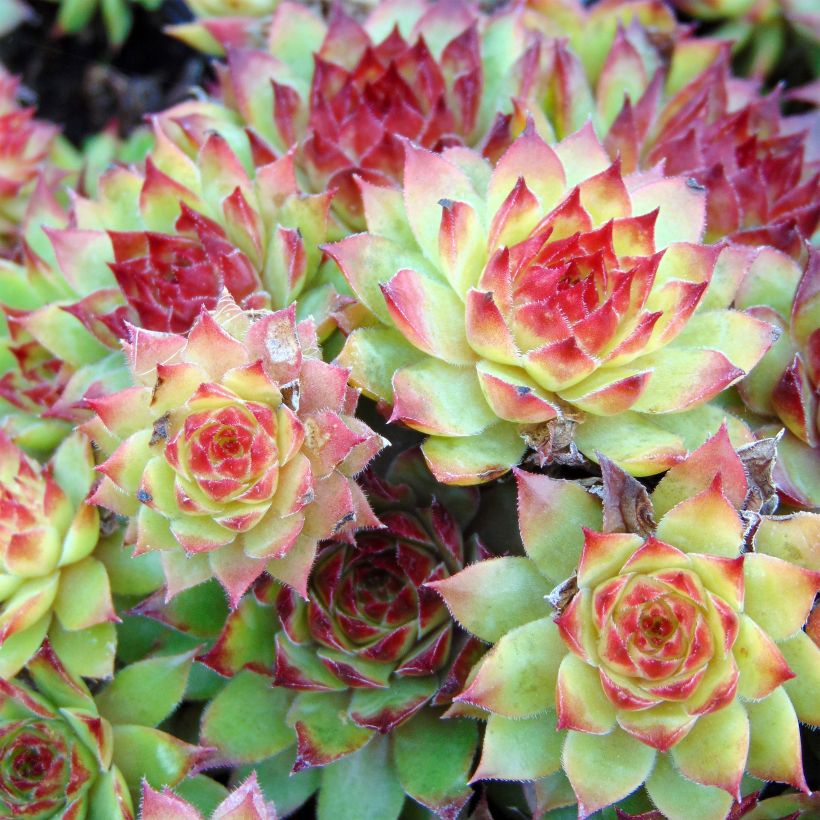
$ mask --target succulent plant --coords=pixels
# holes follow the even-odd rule
[[[51,0],[59,5],[53,31],[59,36],[76,35],[88,26],[97,13],[101,15],[110,48],[115,51],[122,46],[131,31],[133,21],[132,2],[136,2],[146,10],[153,11],[159,7],[161,0]]]
[[[234,605],[259,575],[266,570],[303,592],[319,540],[374,521],[370,508],[353,478],[382,446],[382,440],[352,415],[358,394],[347,387],[347,371],[321,361],[312,322],[296,323],[294,310],[245,312],[225,293],[214,311],[202,311],[187,336],[135,329],[126,350],[135,386],[89,402],[98,415],[84,426],[107,459],[99,468],[103,478],[93,497],[94,502],[135,520],[136,553],[161,550],[169,596],[216,575]]]
[[[266,795],[287,815],[318,788],[318,817],[333,817],[342,799],[351,816],[398,817],[406,794],[443,817],[455,817],[471,795],[465,779],[479,739],[473,722],[438,718],[482,649],[455,628],[442,602],[423,584],[449,575],[485,553],[478,540],[461,534],[477,509],[477,493],[463,488],[436,488],[417,451],[408,451],[393,462],[384,481],[366,473],[361,482],[384,527],[357,531],[354,543],[328,541],[318,555],[304,600],[288,587],[257,591],[245,614],[236,617],[204,661],[217,671],[234,676],[203,713],[201,741],[218,749],[224,762],[256,768]],[[274,690],[262,675],[270,670],[245,653],[259,599],[275,601],[282,627],[275,635]],[[242,731],[247,721],[266,728],[257,739]],[[291,766],[298,786],[286,775]]]
[[[106,567],[92,554],[99,540],[99,513],[95,506],[85,502],[95,478],[93,453],[89,441],[79,433],[73,433],[60,446],[44,468],[17,448],[4,433],[0,432],[0,637],[0,677],[11,678],[29,661],[47,635],[64,664],[76,673],[101,678],[112,672],[116,639],[114,625],[115,617]]]
[[[820,258],[816,249],[810,249],[808,262],[803,267],[776,249],[763,247],[737,291],[736,305],[777,327],[782,334],[757,368],[738,385],[738,391],[749,409],[761,416],[764,423],[774,417],[788,429],[778,444],[778,462],[775,474],[780,491],[789,502],[800,507],[820,507]]]
[[[469,483],[491,480],[520,461],[528,441],[550,460],[575,423],[574,446],[594,460],[597,450],[638,476],[662,472],[703,439],[704,427],[718,428],[723,412],[709,422],[698,407],[751,370],[773,341],[771,325],[705,297],[718,263],[721,282],[737,261],[731,251],[699,245],[704,215],[703,192],[682,178],[648,174],[624,177],[587,126],[552,149],[530,128],[507,150],[493,170],[476,154],[458,147],[439,156],[407,144],[403,192],[361,183],[371,233],[351,236],[326,248],[375,320],[349,336],[339,361],[351,368],[351,380],[368,395],[392,406],[392,418],[430,435],[423,452],[440,482]]]
[[[755,83],[741,81],[731,75],[728,42],[715,39],[690,37],[685,29],[676,29],[659,5],[636,3],[597,4],[589,12],[573,4],[542,3],[528,18],[529,23],[553,36],[534,43],[519,64],[522,80],[515,116],[499,122],[493,141],[502,144],[523,127],[526,112],[532,112],[543,136],[562,138],[591,118],[612,160],[620,157],[624,173],[651,169],[663,161],[666,173],[690,176],[707,190],[706,241],[713,242],[725,237],[748,245],[771,244],[798,257],[804,253],[804,239],[811,238],[820,221],[818,165],[800,119],[780,114],[781,91],[763,97]],[[569,45],[560,35],[569,35]]]
[[[194,767],[203,763],[212,751],[182,741],[154,727],[173,712],[186,686],[193,655],[156,657],[135,663],[120,671],[94,697],[83,682],[64,667],[47,640],[26,667],[30,682],[0,680],[0,734],[4,735],[2,789],[4,808],[11,806],[13,817],[103,817],[115,820],[132,820],[142,779],[155,787],[178,784]]]
[[[34,108],[19,106],[20,80],[0,66],[0,155],[2,162],[0,173],[0,251],[4,257],[14,250],[28,200],[35,186],[37,178],[46,168],[46,160],[59,130],[57,126],[34,118]]]
[[[156,145],[147,158],[144,173],[128,168],[116,168],[100,179],[98,196],[79,199],[74,207],[75,243],[84,242],[97,265],[109,265],[132,312],[131,321],[150,330],[188,331],[200,307],[213,308],[224,287],[245,307],[285,308],[298,299],[299,318],[314,317],[322,337],[327,335],[352,299],[337,292],[346,286],[333,265],[327,264],[317,246],[328,239],[330,193],[304,195],[297,182],[291,154],[279,158],[234,123],[224,137],[211,131],[194,103],[182,105],[153,120]]]
[[[478,145],[498,111],[510,109],[513,92],[510,69],[524,47],[525,34],[515,10],[487,18],[466,2],[436,3],[425,0],[380,2],[361,26],[336,7],[328,24],[300,5],[284,1],[274,13],[265,42],[268,51],[233,48],[221,77],[221,101],[280,153],[297,142],[296,161],[313,191],[335,188],[334,209],[346,225],[358,230],[364,226],[361,198],[355,180],[356,175],[372,183],[392,185],[401,180],[403,165],[402,139],[410,139],[436,152],[453,145]]]
[[[778,517],[758,513],[767,496],[766,468],[760,471],[763,443],[736,454],[723,428],[700,448],[669,470],[651,494],[612,463],[603,460],[603,502],[576,483],[522,471],[517,473],[521,531],[527,556],[488,560],[434,584],[462,626],[495,645],[474,670],[458,700],[489,712],[481,761],[473,778],[538,779],[564,770],[577,796],[581,817],[621,799],[643,784],[656,806],[671,820],[685,817],[724,818],[738,794],[744,772],[805,790],[797,719],[816,727],[820,718],[812,693],[820,676],[820,651],[802,629],[820,585],[820,566],[815,548],[820,518],[812,514]],[[569,575],[552,593],[548,588]]]
[[[246,781],[221,802],[210,816],[210,820],[276,820],[277,816],[275,809],[271,804],[267,804],[253,774]],[[140,820],[202,820],[202,816],[193,805],[166,789],[162,793],[155,791],[146,782],[143,786]]]

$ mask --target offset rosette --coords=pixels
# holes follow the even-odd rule
[[[718,263],[722,280],[739,264],[735,253],[699,244],[704,218],[703,192],[682,178],[649,174],[623,177],[617,162],[612,164],[589,127],[551,148],[529,128],[504,154],[492,171],[478,155],[460,148],[439,156],[407,144],[403,194],[363,183],[362,189],[372,231],[328,246],[356,294],[378,322],[351,333],[340,356],[358,387],[393,407],[392,418],[430,435],[423,450],[439,481],[461,483],[485,481],[505,472],[522,457],[526,444],[550,437],[550,422],[579,422],[574,443],[590,459],[599,451],[638,476],[661,472],[702,439],[703,427],[717,427],[724,415],[700,406],[747,373],[772,344],[773,328],[762,320],[721,307],[706,295]]]
[[[623,171],[650,170],[663,161],[666,173],[689,176],[706,188],[707,216],[706,239],[712,243],[725,237],[752,246],[771,244],[799,258],[820,221],[817,164],[811,155],[800,118],[782,116],[779,91],[763,98],[757,84],[732,76],[728,41],[691,36],[688,30],[677,25],[669,9],[660,4],[633,2],[583,8],[582,4],[566,3],[559,7],[536,0],[529,4],[527,23],[549,36],[532,44],[517,66],[522,84],[514,115],[498,122],[491,142],[502,144],[524,127],[526,113],[531,111],[543,136],[562,138],[591,119],[611,158],[621,158]]]
[[[798,720],[817,727],[820,715],[813,692],[820,681],[820,649],[803,629],[820,585],[816,549],[820,515],[776,516],[756,514],[765,494],[758,463],[763,443],[736,454],[723,429],[665,475],[651,494],[607,459],[602,460],[602,502],[575,483],[519,471],[518,475],[520,527],[527,557],[501,558],[480,563],[434,585],[464,628],[496,645],[473,670],[458,700],[489,712],[481,762],[473,778],[528,780],[551,778],[563,768],[585,816],[621,799],[643,785],[657,808],[671,820],[688,817],[696,804],[699,816],[723,820],[739,795],[744,772],[805,790]],[[752,536],[746,534],[742,515],[760,522]],[[571,576],[548,594],[548,588],[566,574]]]
[[[295,771],[324,766],[319,801],[340,799],[349,775],[364,764],[372,780],[401,783],[403,792],[444,817],[454,817],[470,797],[466,776],[478,739],[472,721],[439,720],[441,710],[434,708],[448,703],[480,651],[476,641],[466,641],[449,616],[443,602],[427,585],[458,571],[467,562],[486,555],[475,537],[468,540],[461,534],[477,509],[477,495],[465,489],[443,494],[441,502],[429,495],[431,483],[417,453],[401,456],[391,468],[388,482],[367,475],[364,486],[385,527],[356,533],[355,543],[328,543],[320,553],[310,579],[307,602],[286,587],[278,594],[277,605],[283,630],[276,636],[275,683],[298,692],[286,715],[297,736]],[[402,803],[401,792],[380,810],[379,816],[398,817]],[[436,745],[435,758],[418,754],[418,743]],[[366,793],[357,798],[357,813],[366,813]],[[394,483],[404,477],[413,485]]]
[[[184,103],[152,119],[156,144],[146,160],[144,173],[119,166],[102,176],[95,198],[78,198],[72,211],[76,227],[51,233],[58,270],[71,282],[92,282],[117,294],[120,304],[114,312],[106,308],[97,292],[70,308],[83,322],[111,321],[120,313],[118,328],[123,330],[123,318],[147,329],[168,332],[187,332],[201,308],[213,309],[224,289],[243,307],[283,309],[298,299],[299,318],[313,317],[322,336],[334,328],[337,314],[353,300],[337,291],[345,285],[333,266],[327,263],[317,246],[328,238],[331,193],[304,194],[297,182],[292,154],[277,155],[231,117],[213,122],[212,105],[202,112],[196,103]]]
[[[753,315],[771,323],[781,331],[780,337],[755,370],[738,385],[738,391],[749,409],[760,417],[758,426],[764,433],[775,434],[778,427],[769,429],[766,423],[774,421],[788,429],[778,443],[778,462],[775,467],[775,478],[781,494],[794,506],[811,508],[820,506],[820,256],[815,248],[810,248],[808,262],[803,266],[772,248],[762,248],[739,288],[735,303]]]
[[[221,77],[221,101],[280,153],[297,142],[297,162],[313,191],[336,190],[334,208],[344,223],[359,231],[365,224],[362,202],[355,178],[390,187],[401,181],[403,170],[402,139],[411,139],[436,153],[451,145],[479,145],[497,112],[510,110],[515,89],[509,69],[524,50],[526,36],[517,11],[506,11],[488,18],[467,2],[437,3],[426,0],[390,0],[377,5],[361,25],[335,6],[328,23],[303,6],[285,1],[275,10],[263,45],[232,31],[222,42],[228,52],[228,69]],[[198,105],[202,117],[214,119],[215,105]],[[232,123],[224,112],[214,125],[220,132]],[[267,47],[268,52],[235,48],[240,44]]]
[[[45,468],[19,450],[4,434],[0,433],[0,678],[12,677],[24,666],[48,634],[60,657],[71,669],[88,676],[101,677],[111,674],[116,638],[113,622],[117,620],[112,603],[106,567],[92,555],[99,538],[99,516],[97,508],[85,501],[94,480],[94,459],[89,441],[76,432],[64,441]]]
[[[202,312],[187,336],[136,330],[126,350],[136,386],[90,403],[99,415],[85,426],[107,458],[99,468],[104,477],[94,496],[95,502],[133,519],[137,552],[161,550],[169,596],[215,575],[225,587],[234,606],[251,583],[265,570],[303,592],[318,540],[343,532],[351,526],[376,523],[366,501],[353,478],[381,447],[381,439],[352,415],[358,395],[347,387],[347,371],[321,361],[312,322],[295,323],[295,310],[245,312],[226,294],[213,313]]]
[[[46,644],[29,664],[28,673],[37,690],[22,682],[0,680],[0,802],[7,816],[39,820],[57,817],[73,819],[90,816],[95,807],[113,820],[134,820],[133,806],[121,773],[111,765],[112,743],[111,726],[97,715],[93,700],[87,688],[67,673]]]

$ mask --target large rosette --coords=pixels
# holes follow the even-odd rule
[[[521,460],[525,440],[538,446],[550,435],[550,422],[579,422],[574,442],[592,460],[598,450],[638,476],[661,472],[702,441],[704,427],[716,429],[724,415],[700,406],[750,371],[772,343],[773,329],[766,322],[724,307],[722,292],[741,260],[730,250],[699,245],[704,219],[703,191],[683,178],[644,174],[624,177],[587,126],[552,149],[529,128],[506,152],[492,171],[477,154],[458,147],[439,156],[407,144],[403,193],[362,183],[371,233],[352,236],[328,247],[355,292],[379,322],[351,333],[340,358],[363,391],[393,406],[392,418],[431,435],[423,449],[438,479],[456,483],[487,481]]]
[[[756,443],[736,454],[723,429],[664,476],[652,494],[609,461],[602,460],[602,502],[577,484],[526,472],[518,472],[520,524],[527,558],[502,558],[476,565],[435,584],[462,625],[496,645],[472,672],[469,684],[458,699],[490,713],[477,778],[527,779],[556,778],[563,769],[585,816],[623,798],[643,784],[653,803],[672,820],[692,815],[723,820],[739,793],[744,771],[764,780],[783,781],[805,792],[798,720],[816,727],[820,718],[813,692],[820,680],[820,650],[803,629],[820,585],[815,545],[820,524],[818,515],[763,516],[772,488],[761,467],[774,441]],[[550,585],[571,573],[570,577],[543,598]],[[756,524],[747,534],[741,515]],[[506,614],[502,625],[491,614],[500,610]]]
[[[170,595],[215,575],[227,590],[233,604],[265,569],[303,592],[318,540],[343,531],[346,527],[373,522],[369,506],[353,478],[381,447],[381,439],[352,415],[358,395],[347,387],[347,371],[321,361],[312,322],[296,323],[294,308],[277,312],[244,312],[226,294],[214,312],[201,312],[188,336],[135,330],[127,352],[136,386],[90,403],[99,415],[85,427],[108,457],[99,469],[104,476],[93,500],[134,520],[137,552],[161,550]]]

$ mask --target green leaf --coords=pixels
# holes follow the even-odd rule
[[[178,655],[157,657],[137,662],[124,668],[116,674],[112,682],[97,695],[96,700],[100,714],[114,724],[137,724],[143,726],[156,726],[176,708],[184,693],[195,651]]]
[[[193,766],[207,757],[208,753],[201,748],[184,742],[164,732],[149,727],[133,725],[113,726],[114,746],[113,762],[121,771],[132,792],[138,789],[143,778],[155,789],[160,789],[164,786],[175,786],[188,772]]]
[[[394,760],[399,779],[406,793],[433,811],[440,812],[449,807],[457,808],[464,804],[471,794],[467,781],[478,743],[478,730],[475,721],[463,719],[442,720],[434,709],[425,709],[394,732]]]
[[[54,618],[49,633],[49,639],[54,650],[68,670],[76,676],[95,678],[109,678],[113,672],[115,655],[117,645],[117,631],[114,623],[104,623],[76,631],[70,631],[63,629],[58,620]],[[3,649],[11,642],[7,641]]]
[[[507,472],[521,460],[527,447],[520,436],[516,425],[504,422],[491,426],[478,435],[455,438],[433,436],[429,437],[422,446],[422,451],[435,477],[441,482],[460,485],[478,484],[489,481]]]
[[[105,566],[108,573],[111,589],[114,594],[143,596],[151,593],[160,588],[165,581],[159,552],[147,552],[137,556],[133,555],[133,545],[123,545],[123,531],[121,530],[111,535],[100,539],[94,554]]]
[[[365,818],[377,818],[381,820],[394,820],[399,817],[404,800],[404,792],[391,762],[388,737],[376,737],[363,748],[323,769],[317,809],[318,820],[361,820]]]
[[[467,630],[484,641],[495,642],[512,629],[550,613],[550,607],[545,598],[551,587],[530,559],[518,557],[502,557],[479,562],[446,579],[428,584],[441,594],[454,618]]]
[[[266,799],[275,803],[278,813],[284,817],[288,816],[303,804],[319,786],[322,771],[318,768],[308,769],[292,774],[291,769],[296,751],[294,745],[276,755],[256,765],[239,767],[236,771],[237,779],[243,782],[252,771],[257,772],[257,779]]]
[[[568,777],[579,800],[579,813],[590,813],[624,798],[642,784],[652,769],[656,756],[656,751],[616,727],[612,732],[606,735],[595,735],[570,731],[564,745],[563,764]]]
[[[289,690],[273,686],[270,678],[247,670],[236,675],[208,706],[203,715],[201,731],[201,741],[204,745],[217,747],[221,758],[234,764],[257,762],[273,756],[294,743],[294,731],[286,724],[285,719],[294,695]]]
[[[88,817],[98,818],[106,818],[106,820],[129,820],[134,817],[134,806],[127,785],[121,773],[115,766],[108,770],[99,774],[95,780],[89,796],[89,810]]]
[[[525,550],[543,576],[555,585],[570,576],[577,566],[584,540],[582,527],[598,530],[602,528],[602,506],[600,500],[593,496],[576,483],[571,481],[553,479],[547,476],[522,471],[516,471],[518,494],[519,525]]]
[[[733,802],[732,797],[725,791],[714,786],[705,786],[683,777],[672,764],[669,755],[659,755],[653,771],[646,783],[646,788],[653,802],[669,820],[687,820],[694,817],[704,820],[724,820]]]
[[[183,779],[174,789],[174,793],[190,803],[206,817],[210,816],[221,802],[227,797],[228,791],[223,785],[204,775],[197,775]]]
[[[304,692],[297,696],[288,715],[288,722],[296,728],[298,742],[297,758],[293,768],[297,771],[313,765],[324,765],[351,754],[365,745],[373,736],[373,731],[357,726],[348,715],[349,694],[345,692]]]
[[[552,617],[545,617],[513,630],[505,635],[483,660],[475,678],[463,694],[456,698],[491,712],[514,718],[527,717],[542,713],[555,706],[555,690],[559,666],[567,650]]]
[[[561,770],[561,750],[566,733],[557,731],[555,711],[550,710],[543,715],[527,719],[511,719],[492,714],[488,721],[482,748],[482,758],[472,779],[537,780]]]

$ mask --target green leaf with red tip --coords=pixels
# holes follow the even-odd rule
[[[245,669],[238,673],[216,696],[209,704],[203,714],[201,728],[201,743],[206,746],[215,747],[221,760],[232,765],[257,762],[277,754],[293,744],[294,734],[285,719],[294,696],[285,689],[273,686],[270,678]]]
[[[603,522],[602,506],[599,500],[588,493],[577,483],[522,471],[516,471],[518,491],[519,525],[526,552],[543,576],[555,584],[569,577],[577,566],[584,540],[583,527],[600,530]]]
[[[354,690],[351,699],[348,714],[357,725],[378,731],[383,734],[390,731],[424,706],[435,693],[437,688],[437,681],[433,676],[426,677],[410,677],[396,678],[387,689],[369,689],[359,688]]]
[[[501,423],[487,428],[477,435],[457,438],[447,438],[432,436],[425,441],[422,451],[430,468],[437,480],[448,484],[469,485],[487,482],[507,472],[521,460],[526,449],[515,424]]]
[[[375,737],[371,742],[354,753],[326,767],[322,772],[317,809],[318,820],[359,820],[364,817],[377,817],[384,820],[397,820],[404,803],[404,793],[391,759],[388,738]]]
[[[373,736],[373,731],[356,725],[347,713],[349,696],[346,692],[324,692],[318,693],[308,692],[298,694],[288,714],[288,723],[295,728],[297,736],[297,756],[293,767],[295,772],[313,766],[325,765],[354,752],[367,744]]]
[[[472,779],[509,780],[537,780],[561,769],[561,751],[566,733],[557,730],[555,713],[551,710],[542,715],[526,719],[510,719],[496,714],[489,716],[483,742],[481,759]]]
[[[517,557],[503,557],[478,562],[443,580],[428,584],[443,597],[453,617],[466,629],[484,641],[495,642],[512,629],[549,613],[550,608],[545,599],[551,587],[529,559]]]
[[[735,507],[723,493],[720,480],[716,479],[707,489],[676,505],[659,520],[656,532],[658,538],[686,552],[697,552],[735,558],[739,553],[743,535],[743,526]]]
[[[656,757],[655,750],[635,739],[617,727],[608,735],[591,735],[572,731],[568,733],[563,750],[563,766],[579,801],[579,815],[584,816],[624,798],[643,783],[651,771]]]
[[[555,687],[560,661],[567,651],[557,627],[551,617],[545,617],[507,632],[484,659],[475,678],[457,700],[469,703],[489,711],[513,718],[533,716],[553,707],[555,702]]]
[[[80,678],[70,675],[64,667],[54,652],[49,642],[45,642],[38,652],[28,663],[26,668],[36,686],[39,693],[53,702],[56,706],[74,708],[84,710],[94,710],[94,702],[90,692]]]
[[[241,766],[235,771],[238,777],[245,778],[252,772],[256,772],[259,785],[267,800],[274,801],[278,812],[283,816],[288,816],[303,804],[319,786],[323,770],[318,768],[308,769],[295,773],[291,771],[295,753],[295,746],[292,746],[275,756],[252,766]]]
[[[425,354],[411,345],[398,331],[387,327],[360,327],[348,336],[344,347],[336,360],[339,365],[350,368],[350,381],[371,398],[393,404],[393,375],[400,370],[422,360]]]
[[[747,493],[748,485],[744,467],[733,446],[725,427],[721,426],[717,433],[680,463],[675,465],[665,474],[652,493],[653,504],[657,518],[662,517],[674,506],[708,488],[712,483],[716,474],[720,472],[724,494],[737,508],[741,506]]]
[[[393,378],[394,407],[391,420],[398,420],[417,430],[434,435],[465,437],[475,437],[491,430],[497,419],[484,398],[474,368],[456,366],[430,357],[426,358],[397,372]]]
[[[787,783],[800,790],[807,790],[803,770],[798,720],[791,702],[783,687],[779,687],[761,701],[744,704],[748,714],[751,732],[747,770],[753,775],[764,780],[770,780]]]
[[[752,553],[744,561],[745,600],[744,609],[747,615],[756,621],[774,641],[783,640],[795,634],[806,622],[816,595],[820,587],[820,571],[812,571],[769,555]]]
[[[627,472],[638,477],[653,475],[667,470],[685,456],[687,449],[682,437],[665,429],[652,419],[634,412],[626,412],[612,417],[600,417],[588,416],[575,432],[575,442],[582,453],[594,461],[595,453],[599,451]]]
[[[778,647],[795,677],[783,683],[798,717],[803,722],[815,726],[820,726],[820,698],[816,697],[820,689],[820,648],[805,632],[800,631],[793,637],[780,643]]]
[[[457,719],[442,720],[436,710],[424,709],[396,730],[393,737],[393,757],[399,780],[407,794],[442,817],[454,817],[472,794],[467,782],[478,741],[478,730],[474,721]]]
[[[717,786],[737,799],[749,747],[750,729],[745,710],[738,700],[733,700],[729,705],[700,717],[688,735],[671,749],[671,755],[678,769],[689,779],[707,786]]]
[[[211,754],[208,750],[184,742],[164,732],[148,727],[133,725],[113,726],[114,744],[114,764],[119,768],[132,791],[138,788],[143,778],[154,788],[176,785],[194,766],[204,761]]]
[[[669,755],[660,755],[657,760],[653,771],[646,781],[646,789],[653,802],[668,820],[687,820],[691,817],[697,817],[703,820],[724,820],[734,802],[732,797],[726,792],[713,786],[705,786],[683,777],[673,765]]]
[[[144,726],[156,726],[175,709],[184,694],[195,651],[186,654],[156,657],[134,663],[120,670],[113,679],[95,698],[100,714],[114,724],[134,724]]]
[[[617,713],[614,706],[605,695],[597,669],[571,653],[567,653],[561,662],[558,670],[555,696],[558,727],[601,735],[609,733],[615,725]]]

